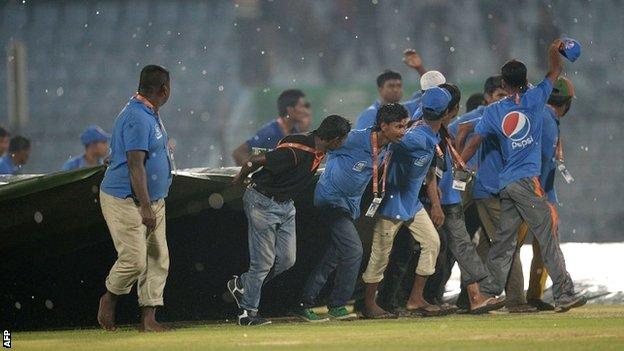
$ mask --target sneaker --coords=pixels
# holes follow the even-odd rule
[[[322,318],[311,309],[308,309],[304,308],[294,312],[294,315],[303,320],[307,322],[314,323],[318,323],[325,322],[329,321],[329,318]]]
[[[346,307],[342,306],[343,307],[334,307],[329,309],[328,315],[332,318],[336,319],[337,320],[348,320],[357,319],[357,314],[355,313],[349,313]]]
[[[261,317],[256,313],[258,312],[243,309],[241,313],[238,316],[238,325],[243,326],[259,326],[273,323],[269,320]]]
[[[233,276],[233,278],[227,282],[227,288],[237,305],[240,310],[241,308],[240,303],[242,299],[244,292],[244,288],[238,276]]]
[[[573,308],[581,307],[587,303],[587,298],[583,295],[578,295],[573,298],[573,299],[566,303],[562,304],[556,306],[554,310],[555,312],[560,313],[566,312]]]
[[[540,311],[551,311],[555,309],[556,308],[552,305],[540,299],[528,299],[527,302],[529,305],[533,306],[539,310]]]

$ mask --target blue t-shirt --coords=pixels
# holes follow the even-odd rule
[[[473,166],[477,169],[476,174],[473,180],[473,185],[472,194],[474,199],[486,199],[491,197],[499,192],[499,176],[503,166],[502,156],[498,144],[498,140],[496,136],[485,137],[475,155],[471,159]],[[473,127],[480,122],[482,117],[478,117],[464,120],[460,123],[465,124],[471,124]]]
[[[446,171],[443,174],[443,175],[439,182],[438,186],[441,192],[441,197],[440,201],[441,205],[450,205],[457,204],[462,202],[460,191],[453,188],[453,182],[452,159],[447,147],[445,154]]]
[[[475,132],[484,137],[497,136],[503,158],[503,166],[499,179],[499,191],[511,183],[523,178],[539,177],[541,170],[541,139],[543,120],[541,113],[551,93],[553,86],[549,79],[545,78],[541,83],[521,94],[508,97],[486,107],[482,118],[475,128]]]
[[[352,130],[348,135],[347,139],[342,147],[334,151],[328,153],[325,169],[318,182],[315,190],[314,203],[316,207],[339,207],[348,211],[353,219],[357,219],[360,215],[360,205],[362,196],[373,175],[371,140],[372,128],[357,130]],[[385,153],[385,148],[380,151],[378,159],[379,164]],[[380,177],[383,169],[379,168]]]
[[[392,156],[388,172],[387,187],[384,199],[377,213],[385,217],[405,221],[411,220],[422,207],[422,204],[418,197],[421,187],[430,167],[435,151],[435,147],[440,139],[428,125],[420,125],[412,128],[406,133],[400,143],[391,145]]]
[[[251,138],[246,142],[251,152],[251,148],[261,148],[271,150],[276,148],[280,140],[286,136],[277,120],[274,120],[264,125],[252,138]],[[297,128],[293,128],[291,133],[298,133]]]
[[[552,108],[546,106],[542,113],[543,117],[542,140],[542,162],[540,179],[542,187],[550,203],[554,204],[558,204],[554,183],[557,166],[556,161],[556,151],[559,134],[559,121]]]
[[[360,114],[356,122],[355,129],[364,129],[375,125],[376,121],[377,112],[381,105],[380,101],[376,101]],[[420,108],[420,103],[421,97],[415,93],[413,98],[412,99],[402,103],[408,112],[408,116],[412,117]]]
[[[70,157],[70,159],[64,163],[63,167],[62,165],[62,170],[65,171],[71,170],[88,167],[84,158],[84,154],[82,154],[76,157]],[[100,159],[98,162],[99,166],[103,164],[103,160]]]
[[[484,110],[486,106],[480,106],[475,109],[465,114],[460,116],[450,123],[447,129],[452,136],[456,137],[459,129],[459,125],[467,124],[476,119],[481,117]],[[472,169],[476,169],[478,167],[479,149],[472,158],[465,163]],[[472,132],[467,135],[465,140],[466,144],[471,138],[474,132]]]
[[[140,101],[133,97],[120,113],[114,123],[111,144],[110,164],[106,171],[101,187],[102,191],[110,195],[123,199],[132,196],[131,184],[126,152],[131,151],[146,151],[145,165],[148,191],[151,202],[167,197],[172,178],[168,149],[168,137],[160,122],[158,115],[151,109]]]
[[[5,175],[14,175],[19,173],[20,169],[19,167],[14,165],[12,159],[8,154],[7,156],[1,157],[0,158],[0,174]]]

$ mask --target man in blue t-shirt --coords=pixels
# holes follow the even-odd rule
[[[84,153],[76,157],[72,157],[63,165],[62,170],[66,171],[76,169],[88,167],[94,167],[103,164],[103,160],[109,153],[109,147],[110,135],[98,126],[90,126],[81,134],[80,139],[85,149]]]
[[[481,120],[475,129],[475,134],[469,141],[462,153],[462,159],[470,159],[474,154],[485,137],[496,136],[503,159],[503,165],[499,178],[499,196],[501,200],[501,212],[498,233],[488,254],[487,265],[491,276],[482,285],[482,290],[490,295],[498,295],[503,291],[511,265],[512,257],[516,247],[518,230],[523,220],[528,224],[530,230],[540,244],[543,260],[553,282],[553,293],[557,312],[562,312],[586,304],[586,298],[575,293],[573,283],[565,267],[565,260],[558,243],[556,226],[551,215],[551,209],[541,187],[539,179],[541,171],[541,143],[543,119],[541,115],[553,88],[553,84],[561,73],[562,67],[562,60],[559,49],[563,42],[557,39],[550,47],[548,53],[550,69],[543,81],[534,88],[528,87],[526,66],[521,62],[513,60],[506,63],[501,70],[504,87],[510,96],[486,108]]]
[[[379,99],[360,114],[356,122],[355,129],[363,129],[371,127],[375,124],[377,111],[382,104],[399,103],[403,97],[403,93],[402,76],[397,72],[386,70],[379,75],[376,80]],[[445,82],[444,76],[440,73],[436,71],[428,71],[424,68],[422,60],[418,54],[413,49],[409,49],[404,52],[403,63],[417,71],[421,76],[421,90],[415,92],[409,100],[402,104],[408,111],[410,118],[418,113],[421,101],[423,91],[431,87],[436,86]]]
[[[278,144],[280,140],[289,135],[303,132],[307,132],[311,122],[311,115],[310,104],[306,99],[305,95],[301,90],[295,89],[289,89],[282,92],[277,99],[278,117],[274,120],[266,124],[252,137],[235,149],[232,154],[235,161],[238,166],[242,166],[253,153],[268,151],[274,149]]]
[[[139,331],[165,331],[169,329],[155,320],[156,306],[163,306],[163,292],[169,270],[169,254],[167,246],[165,226],[165,202],[172,179],[171,157],[168,145],[168,137],[158,111],[170,98],[170,74],[165,68],[155,65],[149,65],[142,68],[138,91],[130,100],[115,120],[111,142],[110,164],[102,181],[100,193],[100,204],[117,252],[117,258],[106,279],[106,293],[101,297],[97,318],[100,325],[107,330],[115,330],[115,309],[118,296],[128,294],[136,281],[139,304],[142,310]]]
[[[20,135],[16,135],[10,139],[7,155],[0,157],[0,175],[15,175],[20,173],[22,168],[28,161],[31,151],[31,144],[30,140]]]
[[[446,89],[434,87],[426,90],[422,97],[423,119],[415,123],[400,143],[392,146],[390,166],[388,173],[388,190],[385,195],[374,227],[373,242],[370,259],[362,278],[366,285],[363,313],[366,317],[376,319],[394,317],[375,302],[377,289],[384,276],[395,237],[402,226],[406,225],[414,238],[420,244],[421,250],[416,268],[414,283],[405,307],[407,311],[426,316],[438,315],[443,312],[439,306],[432,305],[425,300],[423,293],[427,278],[434,273],[440,244],[438,233],[434,227],[443,224],[444,216],[434,217],[436,221],[435,225],[417,196],[426,177],[427,192],[433,206],[441,210],[434,173],[431,170],[431,163],[438,148],[439,139],[438,133],[442,125],[447,123],[450,118],[456,114],[457,101],[454,106],[448,106],[452,99],[451,94]],[[487,308],[494,299],[477,297],[474,304],[482,309]]]
[[[351,131],[342,147],[329,153],[325,169],[316,186],[314,204],[319,210],[331,238],[329,245],[309,277],[303,289],[301,309],[295,312],[304,320],[314,322],[322,320],[311,308],[316,305],[316,299],[331,273],[335,271],[335,280],[328,304],[330,317],[341,320],[355,318],[356,315],[349,313],[346,308],[347,301],[351,298],[360,269],[363,251],[362,244],[354,222],[360,215],[360,204],[364,191],[374,175],[373,183],[381,184],[382,191],[373,191],[378,199],[385,189],[385,172],[380,165],[382,160],[387,160],[387,144],[399,142],[405,133],[408,120],[408,111],[401,104],[390,104],[381,106],[377,113],[377,121],[373,127]]]
[[[495,240],[500,216],[500,201],[498,197],[498,179],[503,163],[501,154],[498,148],[498,140],[494,135],[485,139],[474,156],[467,162],[470,167],[477,170],[473,181],[469,183],[463,195],[463,202],[465,213],[477,213],[478,221],[485,235],[480,236],[476,251],[485,262],[491,245],[491,240]],[[519,251],[518,249],[514,254],[508,279],[505,288],[507,309],[513,313],[537,312],[535,308],[527,304],[524,292],[524,279]],[[486,106],[480,106],[472,112],[462,116],[449,127],[449,131],[456,136],[456,143],[460,149],[464,146],[466,140],[470,140],[474,133],[474,128],[482,118]],[[484,95],[487,106],[497,102],[506,97],[507,93],[503,88],[502,77],[498,75],[489,77],[484,84]],[[462,290],[457,302],[460,308],[466,308],[468,304],[467,291]],[[471,210],[471,206],[476,208]]]
[[[557,206],[558,202],[554,186],[555,176],[558,164],[563,164],[563,153],[559,127],[560,119],[569,111],[574,93],[574,87],[570,80],[564,77],[559,77],[555,83],[546,108],[541,112],[543,121],[541,145],[541,165],[540,183],[550,205],[556,226],[558,221]],[[526,299],[529,305],[533,306],[539,310],[554,310],[553,306],[543,301],[543,296],[548,273],[544,266],[538,241],[534,237],[533,242],[533,258],[528,289],[526,293]],[[523,244],[528,233],[528,227],[523,225],[518,236],[519,246]]]

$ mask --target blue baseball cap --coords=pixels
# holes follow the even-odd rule
[[[570,62],[574,62],[580,57],[581,51],[581,47],[580,43],[576,40],[571,38],[562,38],[563,43],[559,50],[562,55],[567,58]]]
[[[89,126],[80,136],[81,141],[84,146],[86,146],[92,143],[99,142],[110,142],[110,134],[106,133],[101,127],[93,125],[95,126]]]
[[[444,111],[448,106],[451,100],[451,96],[449,92],[445,89],[438,87],[434,87],[429,89],[425,90],[421,101],[423,110],[430,110],[438,114]]]

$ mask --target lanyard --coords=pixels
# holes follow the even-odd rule
[[[564,162],[563,149],[561,138],[561,136],[559,136],[557,140],[555,155],[555,157],[556,161],[563,162]]]
[[[444,153],[440,147],[439,144],[436,144],[435,149],[436,154],[439,158],[443,159],[444,157]]]
[[[315,172],[317,170],[325,155],[324,153],[320,152],[313,148],[302,144],[296,143],[285,142],[278,145],[277,148],[292,148],[300,150],[311,153],[315,156],[311,169],[311,172]]]
[[[465,171],[469,170],[465,162],[461,157],[452,144],[452,140],[448,137],[446,137],[447,145],[449,151],[452,157],[453,161],[456,165],[459,168],[464,171]]]
[[[387,172],[389,167],[389,162],[392,154],[388,152],[383,162],[382,185],[381,196],[379,196],[379,180],[378,157],[379,151],[377,141],[378,137],[376,132],[372,131],[371,134],[371,142],[373,169],[373,193],[375,198],[383,197],[385,193],[386,185]]]

